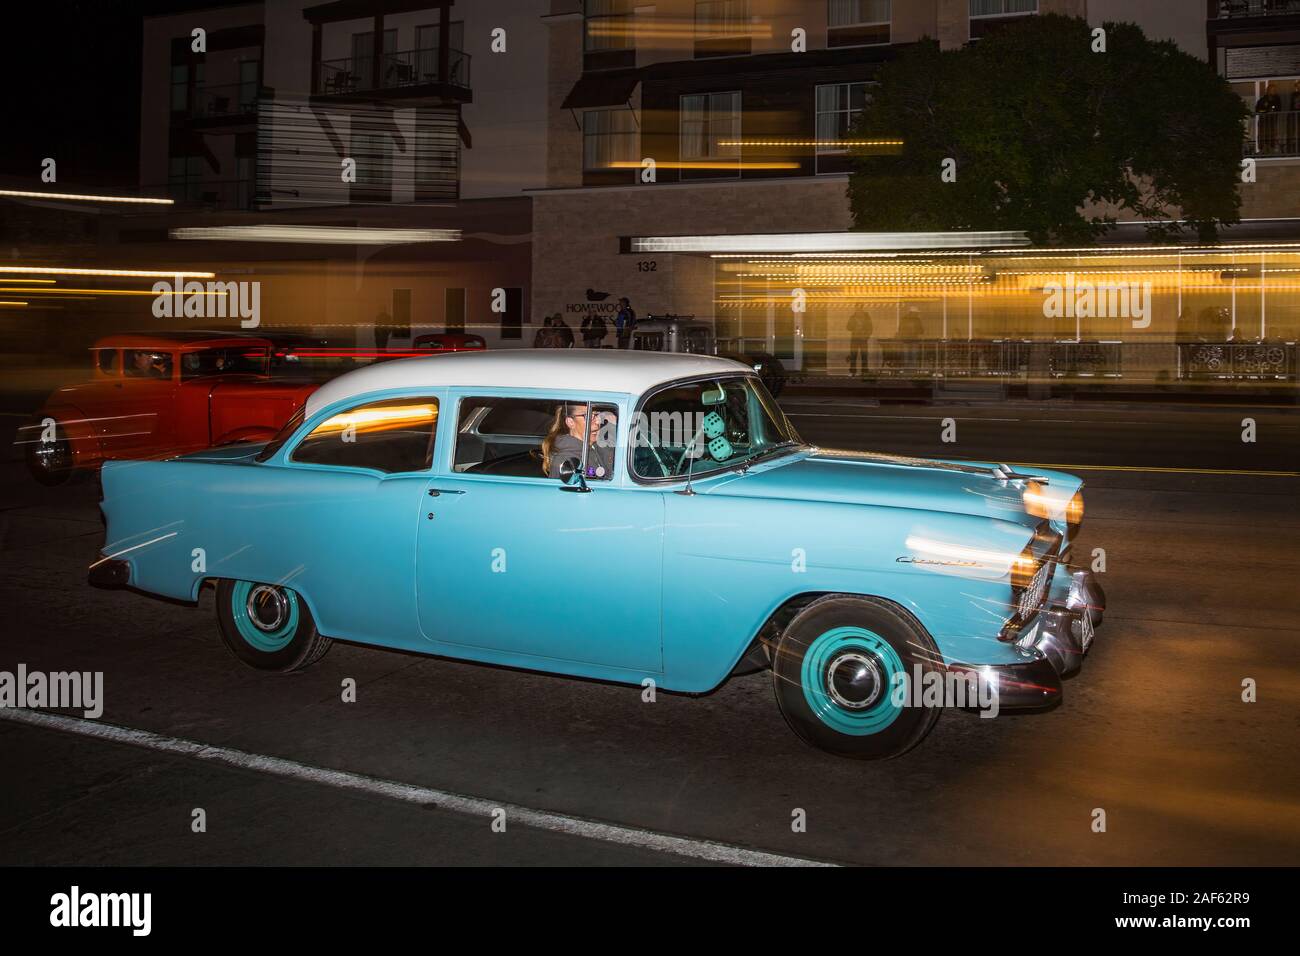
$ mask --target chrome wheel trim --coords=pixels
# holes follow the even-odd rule
[[[283,626],[289,615],[289,602],[282,589],[259,583],[251,588],[246,603],[246,609],[249,621],[259,630],[265,632],[275,632]]]
[[[878,702],[884,690],[883,670],[876,656],[855,650],[838,654],[828,663],[825,674],[825,685],[828,696],[839,706],[849,710],[861,710],[869,708]],[[837,673],[843,682],[846,676],[855,690],[859,684],[867,688],[864,695],[847,696],[837,684]]]

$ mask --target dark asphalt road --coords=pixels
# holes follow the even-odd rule
[[[809,751],[784,727],[766,673],[734,678],[701,699],[660,693],[656,704],[641,703],[640,690],[339,644],[306,673],[286,678],[259,675],[236,662],[217,641],[210,592],[197,609],[84,585],[85,571],[103,538],[91,483],[41,490],[12,459],[0,465],[0,598],[6,611],[0,669],[103,670],[108,723],[573,817],[802,857],[865,864],[1293,864],[1300,860],[1300,771],[1294,758],[1300,693],[1300,598],[1293,583],[1300,554],[1300,478],[1210,471],[1295,471],[1300,417],[1275,411],[1133,408],[1078,409],[1014,404],[980,407],[874,407],[820,399],[790,400],[786,406],[806,438],[828,445],[1088,467],[1088,515],[1079,554],[1105,547],[1110,611],[1082,673],[1067,684],[1064,705],[1047,714],[989,719],[948,712],[923,746],[897,761],[860,764]],[[0,761],[9,773],[0,794],[0,863],[236,863],[677,864],[689,858],[515,824],[493,834],[487,814],[458,813],[0,720]],[[1242,446],[1239,419],[1254,414],[1260,441]],[[351,676],[359,686],[357,703],[341,703],[340,683]],[[940,442],[941,418],[957,418],[957,443]],[[1258,681],[1258,703],[1240,701],[1241,681]],[[195,807],[207,811],[207,833],[189,831]],[[1090,829],[1096,807],[1108,814],[1105,834]],[[796,808],[807,813],[807,832],[791,832]],[[5,418],[5,448],[18,419]]]

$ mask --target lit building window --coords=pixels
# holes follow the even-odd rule
[[[978,39],[1012,18],[1036,14],[1038,10],[1038,0],[969,0],[970,22],[970,38]]]
[[[695,11],[696,37],[725,37],[746,34],[748,26],[748,0],[696,0]]]
[[[680,159],[683,164],[698,164],[700,172],[713,176],[739,175],[739,149],[734,146],[724,146],[719,144],[739,142],[741,135],[741,92],[732,92],[683,95],[680,102]]]
[[[891,0],[828,0],[828,47],[880,44],[890,43],[891,11]]]
[[[585,51],[592,52],[615,50],[629,50],[634,48],[633,19],[634,13],[633,0],[584,0],[585,36]]]
[[[625,107],[613,109],[588,110],[583,115],[584,149],[584,170],[609,170],[617,163],[635,163],[638,159],[638,131],[634,114],[631,109]]]
[[[849,139],[851,130],[861,115],[870,97],[868,82],[818,85],[816,89],[816,124],[815,131],[817,163],[817,172],[842,172],[846,170],[847,147],[835,145]]]
[[[970,12],[970,17],[1001,16],[1038,13],[1038,0],[969,0]]]

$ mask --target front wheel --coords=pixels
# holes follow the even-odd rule
[[[791,621],[780,638],[772,668],[777,702],[790,727],[808,744],[833,754],[860,759],[883,759],[899,756],[918,744],[931,730],[939,715],[939,708],[912,705],[911,685],[941,659],[931,638],[915,621],[888,602],[858,596],[831,595],[811,603]]]
[[[53,434],[46,440],[44,424],[37,423],[30,426],[28,430],[33,437],[27,438],[25,458],[28,471],[37,482],[49,488],[64,484],[71,476],[73,471],[73,457],[70,442],[66,432],[61,425],[53,424]]]
[[[288,674],[303,669],[321,658],[331,645],[331,640],[318,633],[309,609],[296,592],[281,586],[223,579],[218,583],[216,597],[218,621],[223,642],[238,659],[257,669]]]

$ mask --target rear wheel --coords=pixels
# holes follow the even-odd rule
[[[40,421],[29,426],[30,437],[26,446],[26,464],[29,472],[37,482],[48,487],[58,486],[66,482],[73,474],[73,458],[70,443],[66,433],[61,425],[55,424],[51,440],[41,440],[46,428]]]
[[[940,656],[931,638],[914,620],[887,602],[858,596],[832,595],[815,601],[799,613],[786,628],[778,644],[772,667],[777,701],[789,725],[806,743],[834,754],[861,759],[883,759],[901,755],[921,741],[938,721],[939,708],[910,705],[912,683],[931,669]]]
[[[317,631],[309,609],[295,591],[281,586],[223,579],[217,585],[217,614],[223,641],[235,656],[248,665],[261,670],[286,673],[303,669],[321,658],[333,642]]]

